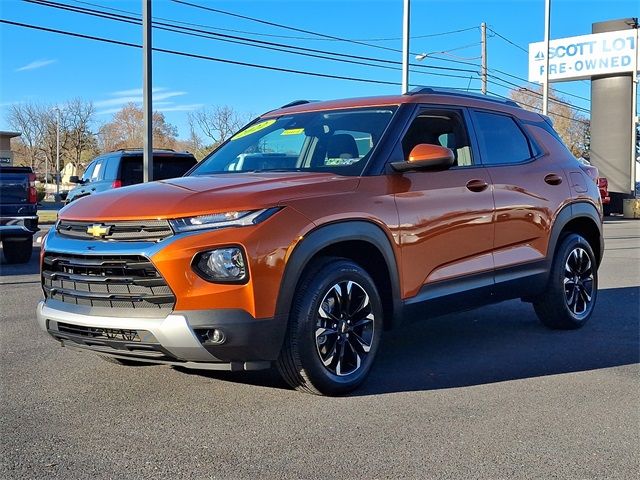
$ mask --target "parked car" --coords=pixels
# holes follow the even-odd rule
[[[82,177],[71,177],[71,182],[79,185],[67,193],[66,204],[83,197],[115,188],[142,183],[143,179],[143,153],[141,149],[127,149],[108,153],[96,157],[87,167]],[[154,150],[153,156],[154,162],[154,180],[164,180],[182,176],[198,162],[190,152],[178,152],[171,150]]]
[[[603,211],[604,215],[609,215],[608,206],[611,201],[608,190],[608,179],[605,177],[601,177],[597,168],[590,163],[590,161],[584,158],[578,158],[577,160],[585,167],[583,168],[588,175],[596,183],[598,187],[601,200],[603,207]]]
[[[0,167],[0,239],[2,243],[4,260],[8,263],[27,263],[31,258],[33,246],[33,235],[38,231],[37,200],[37,194],[35,184],[36,177],[31,168],[27,167]]]
[[[123,363],[148,362],[198,369],[245,370],[268,368],[274,363],[286,381],[299,390],[319,394],[341,394],[356,388],[368,376],[385,330],[403,323],[513,298],[531,302],[542,324],[555,329],[578,329],[591,317],[597,297],[598,269],[603,254],[602,215],[597,185],[562,143],[547,117],[520,108],[513,102],[483,96],[424,88],[406,95],[319,102],[299,101],[269,112],[239,131],[184,177],[107,192],[64,207],[57,226],[46,239],[42,261],[43,301],[36,307],[39,326],[64,345],[91,351]]]

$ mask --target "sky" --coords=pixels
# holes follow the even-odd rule
[[[180,138],[188,137],[187,114],[191,111],[216,105],[228,105],[244,114],[259,114],[297,99],[327,99],[400,93],[401,72],[398,65],[386,64],[387,68],[374,68],[368,60],[365,65],[342,63],[305,55],[297,55],[165,31],[153,31],[154,47],[241,62],[393,83],[381,84],[301,75],[157,52],[153,56],[154,109],[162,111],[169,122],[177,126]],[[8,130],[7,108],[14,103],[33,101],[55,105],[77,97],[93,102],[96,109],[96,130],[127,102],[141,102],[142,49],[0,24],[0,130]],[[379,47],[330,40],[201,9],[169,0],[153,0],[153,16],[191,28],[326,51],[401,62],[402,22],[402,0],[235,0],[184,0],[192,3],[337,37],[353,39]],[[441,67],[437,69],[420,68],[410,76],[410,84],[480,89],[478,66],[480,51],[480,24],[485,21],[489,28],[487,46],[489,72],[524,87],[527,83],[505,75],[527,78],[528,59],[525,50],[529,43],[544,40],[544,0],[495,0],[491,1],[433,0],[411,0],[411,53],[429,53],[449,61],[427,58],[420,64]],[[0,0],[0,19],[137,44],[142,43],[142,27],[17,0]],[[590,34],[592,22],[640,16],[640,0],[552,0],[551,39]],[[111,13],[141,15],[141,0],[54,0],[75,7],[99,9],[111,8]],[[587,80],[553,84],[565,99],[579,107],[589,109],[590,84]],[[489,83],[489,91],[508,96],[509,86]],[[424,71],[454,76],[430,75]]]

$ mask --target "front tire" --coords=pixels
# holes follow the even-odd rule
[[[552,329],[574,329],[582,327],[592,315],[596,300],[597,294],[598,275],[596,258],[590,245],[585,238],[578,234],[570,234],[563,238],[555,254],[549,279],[546,289],[533,303],[537,316],[543,324]]]
[[[383,327],[383,309],[374,281],[363,268],[349,260],[336,258],[318,260],[307,269],[296,290],[294,303],[291,311],[287,333],[277,364],[278,370],[286,382],[297,390],[320,395],[339,395],[354,390],[364,381],[370,370],[377,352]]]
[[[31,236],[25,239],[6,239],[2,242],[4,258],[8,264],[20,264],[29,262],[32,255],[33,239]]]

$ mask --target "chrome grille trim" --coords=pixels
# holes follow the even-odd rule
[[[173,231],[170,226],[168,220],[160,220],[148,219],[150,220],[122,221],[108,221],[104,222],[96,221],[89,222],[83,221],[59,220],[56,226],[56,230],[61,236],[78,239],[99,240],[142,241],[159,241],[173,235]],[[87,230],[94,225],[103,225],[108,228],[109,232],[107,235],[97,238],[88,233]]]

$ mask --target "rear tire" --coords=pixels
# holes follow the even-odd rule
[[[7,263],[12,264],[28,263],[32,255],[33,243],[33,238],[31,236],[25,239],[5,239],[2,243],[4,257]]]
[[[578,234],[570,234],[563,238],[555,254],[546,290],[532,303],[538,317],[543,324],[552,329],[576,329],[582,327],[592,315],[597,296],[598,275],[596,258],[591,247],[584,237]]]
[[[285,341],[276,365],[283,379],[296,390],[319,395],[339,395],[354,390],[366,379],[377,353],[383,327],[383,313],[382,304],[374,282],[363,268],[349,260],[336,258],[325,258],[313,263],[305,272],[296,290]]]

